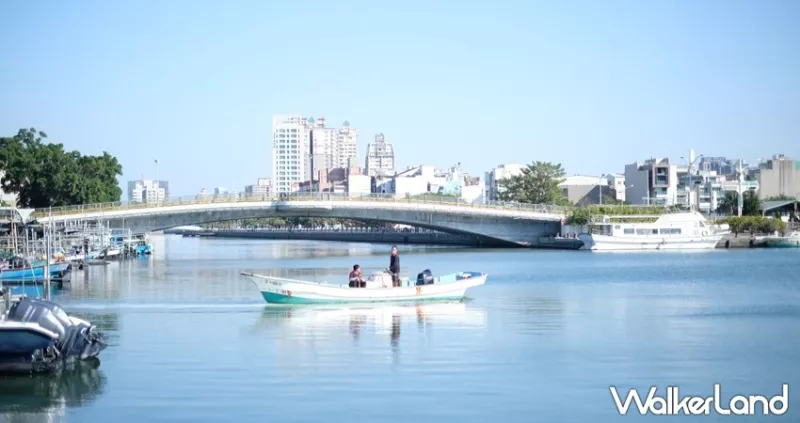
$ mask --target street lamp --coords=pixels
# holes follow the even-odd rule
[[[692,194],[694,190],[694,181],[692,171],[695,163],[699,160],[705,156],[701,154],[689,162],[689,166],[687,170],[687,176],[689,179],[687,200],[690,212],[693,210],[692,205]],[[686,157],[681,157],[682,160],[690,161]]]

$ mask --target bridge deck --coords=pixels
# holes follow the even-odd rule
[[[340,207],[344,208],[393,209],[410,209],[498,216],[541,219],[542,220],[562,220],[568,215],[568,208],[558,206],[492,202],[478,204],[466,202],[456,197],[434,196],[423,198],[400,198],[378,195],[349,196],[324,193],[309,193],[308,195],[300,194],[285,195],[278,197],[266,198],[262,195],[258,196],[224,196],[213,198],[178,198],[158,204],[123,203],[123,202],[74,206],[46,209],[37,209],[31,216],[43,223],[49,221],[48,216],[56,220],[70,220],[119,217],[135,215],[139,216],[146,215],[201,210],[215,210],[253,208],[285,208],[289,209],[306,208],[327,208]]]

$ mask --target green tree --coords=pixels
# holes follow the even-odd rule
[[[499,186],[504,189],[500,194],[500,200],[537,204],[567,204],[563,191],[559,186],[566,173],[559,162],[558,164],[537,161],[524,168],[521,174],[499,180]]]
[[[717,213],[731,215],[738,215],[738,193],[729,190],[720,201],[717,209]],[[761,203],[756,193],[751,190],[749,190],[744,193],[743,200],[743,216],[755,216],[760,215]]]
[[[573,210],[571,215],[568,219],[568,225],[581,226],[588,224],[591,221],[592,215],[591,211],[585,207],[578,207]]]
[[[18,194],[18,206],[23,207],[42,208],[50,206],[62,206],[78,204],[110,202],[119,201],[123,191],[118,186],[117,176],[122,174],[122,167],[116,158],[104,152],[102,156],[83,156],[77,151],[65,152],[62,144],[43,143],[48,135],[31,127],[30,129],[20,129],[16,136],[0,138],[0,170],[5,171],[0,183],[4,191]]]
[[[742,214],[745,216],[757,216],[761,214],[761,202],[758,197],[755,191],[749,190],[744,193],[743,200],[743,210]]]

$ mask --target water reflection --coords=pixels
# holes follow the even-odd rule
[[[275,358],[281,366],[310,369],[338,356],[347,355],[345,361],[362,354],[384,356],[393,364],[399,363],[402,349],[415,348],[413,344],[423,342],[430,336],[432,328],[441,328],[443,333],[458,329],[484,332],[486,328],[486,312],[483,308],[460,301],[458,302],[378,304],[283,306],[266,306],[248,336],[266,339],[281,339],[280,343],[275,343]],[[414,333],[423,335],[414,337]]]
[[[0,421],[13,423],[49,421],[64,414],[66,407],[77,407],[89,405],[102,393],[106,382],[106,377],[99,368],[100,362],[97,358],[68,364],[62,369],[56,372],[30,375],[0,375]]]
[[[45,289],[43,284],[36,284],[14,285],[7,285],[10,289],[10,291],[13,296],[24,295],[31,297],[36,297],[43,298],[45,295]],[[69,286],[69,284],[61,284],[53,283],[50,287],[50,295],[52,299],[64,292],[64,285]]]
[[[268,328],[288,331],[292,338],[302,339],[314,336],[332,336],[345,330],[350,333],[353,342],[357,343],[363,333],[367,331],[371,334],[389,333],[391,344],[396,345],[399,340],[404,320],[408,322],[415,322],[420,332],[428,329],[434,324],[439,324],[444,327],[465,326],[475,328],[484,328],[486,324],[485,309],[474,306],[468,306],[466,302],[445,302],[443,303],[411,303],[364,305],[290,306],[266,306],[254,329],[256,332]]]

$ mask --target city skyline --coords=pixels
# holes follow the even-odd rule
[[[176,194],[235,182],[244,185],[271,174],[270,116],[286,112],[312,116],[322,113],[337,126],[348,119],[362,134],[357,154],[364,155],[365,141],[382,132],[396,146],[398,168],[426,162],[443,168],[458,160],[473,175],[503,163],[541,161],[560,162],[570,173],[597,174],[620,171],[626,163],[651,156],[678,158],[691,148],[704,155],[724,155],[752,162],[779,153],[800,158],[798,107],[800,103],[800,29],[796,24],[800,3],[794,1],[656,4],[620,0],[614,8],[588,2],[570,5],[511,1],[461,5],[456,13],[444,4],[432,5],[411,1],[397,6],[312,2],[303,11],[278,3],[245,2],[235,6],[209,3],[200,14],[186,2],[102,3],[78,6],[55,3],[47,7],[17,2],[0,4],[0,13],[10,18],[0,34],[16,42],[0,45],[0,54],[26,66],[6,66],[1,90],[10,101],[0,107],[0,133],[9,137],[25,126],[47,131],[51,140],[90,155],[107,150],[123,163],[122,189],[126,180],[155,178],[153,159],[160,160],[160,179],[169,180]],[[28,30],[24,17],[35,15],[42,27],[35,35],[17,37]],[[317,45],[312,54],[296,45]],[[331,21],[341,22],[336,31],[327,30]],[[299,21],[306,30],[295,34]],[[282,42],[293,33],[292,43]]]

